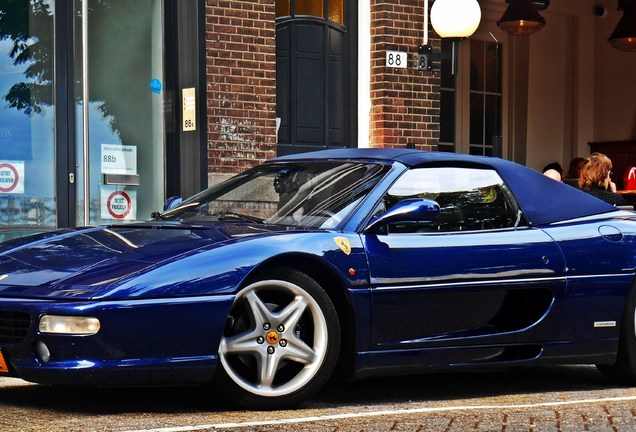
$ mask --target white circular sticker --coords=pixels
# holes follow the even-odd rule
[[[131,200],[129,196],[126,192],[122,191],[115,191],[109,195],[107,202],[107,207],[109,214],[113,217],[117,219],[124,219],[130,212],[132,208],[132,204]]]
[[[18,171],[12,164],[6,163],[0,163],[0,192],[4,193],[8,193],[14,190],[18,185],[20,180]]]

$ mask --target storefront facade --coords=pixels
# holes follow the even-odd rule
[[[477,33],[455,45],[439,39],[429,27],[429,42],[435,54],[431,69],[418,69],[416,58],[425,33],[423,0],[0,0],[0,229],[44,229],[148,219],[170,195],[187,196],[275,155],[339,147],[400,147],[499,156],[539,169],[546,164],[588,154],[591,141],[635,139],[630,125],[636,115],[636,89],[628,72],[636,66],[636,54],[616,52],[605,41],[620,16],[611,4],[602,18],[594,13],[595,0],[556,0],[542,13],[548,23],[542,31],[529,37],[512,37],[496,26],[506,7],[505,0],[479,0],[482,16]],[[404,54],[405,64],[388,64],[391,53]]]
[[[188,76],[170,65],[178,63],[179,56],[191,56],[199,51],[198,46],[182,49],[172,36],[190,37],[198,44],[198,15],[203,8],[196,2],[159,0],[107,0],[101,1],[42,0],[38,1],[0,1],[0,94],[3,99],[0,112],[0,226],[43,229],[147,219],[181,183],[178,144],[193,135],[199,148],[201,121],[195,116],[203,110],[197,106],[198,70]],[[174,106],[181,106],[181,88],[190,88],[191,126],[182,128]],[[199,176],[190,189],[200,189],[203,177],[198,169]],[[198,159],[192,156],[188,164]]]

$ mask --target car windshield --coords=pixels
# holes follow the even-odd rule
[[[329,161],[321,162],[307,162],[266,164],[247,171],[186,200],[178,207],[158,216],[163,219],[191,221],[204,220],[243,221],[299,227],[328,229],[337,227],[377,183],[390,168],[387,164],[350,162],[346,163]]]

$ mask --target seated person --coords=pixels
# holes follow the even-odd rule
[[[556,170],[554,169],[548,169],[543,173],[545,176],[557,181],[561,182],[562,180],[561,174]]]
[[[571,160],[564,183],[578,188],[578,182],[582,168],[586,164],[586,159],[580,157],[576,157]]]
[[[565,173],[561,165],[557,162],[554,162],[547,165],[543,168],[542,173],[547,176],[556,180],[557,179],[554,173],[552,172],[556,171],[557,174],[558,172],[559,177],[558,181],[561,181],[564,177]]]
[[[581,171],[578,184],[580,189],[615,206],[629,206],[629,203],[620,195],[616,193],[616,187],[615,183],[611,181],[610,174],[611,176],[612,163],[609,157],[601,153],[593,153],[587,160]]]

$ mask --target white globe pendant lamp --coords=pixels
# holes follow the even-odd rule
[[[481,10],[477,0],[435,0],[431,9],[431,23],[436,33],[442,38],[448,38],[457,40],[466,38],[472,35],[479,26],[481,18]]]

